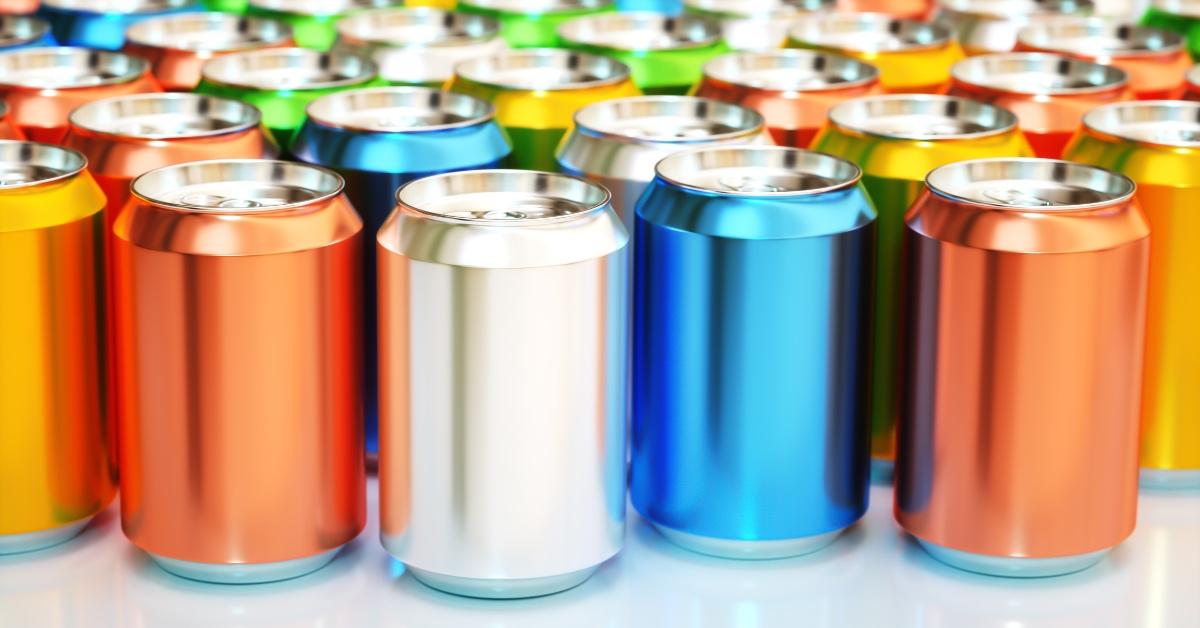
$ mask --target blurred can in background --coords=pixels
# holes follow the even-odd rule
[[[789,31],[789,46],[827,51],[854,57],[877,67],[880,72],[880,85],[890,92],[939,92],[949,80],[951,66],[964,57],[949,28],[912,20],[900,20],[881,14],[836,14],[826,16],[805,17],[795,21]]]
[[[330,171],[302,164],[265,160],[223,160],[186,163],[153,170],[134,180],[131,199],[113,226],[120,399],[121,523],[127,537],[167,571],[190,579],[227,583],[262,582],[296,577],[326,565],[365,525],[365,479],[360,392],[360,219],[342,193],[342,178]]]
[[[54,46],[56,42],[51,34],[49,24],[45,21],[36,17],[21,15],[0,15],[0,51],[31,47]]]
[[[937,559],[961,569],[995,575],[1033,577],[1070,573],[1091,566],[1133,532],[1137,501],[1137,452],[1150,228],[1133,199],[1134,184],[1124,176],[1091,166],[1043,159],[993,159],[954,163],[930,172],[926,189],[906,218],[906,381],[897,458],[895,515],[900,525]]]
[[[166,14],[203,10],[197,0],[42,0],[39,15],[50,23],[54,38],[59,44],[107,50],[119,50],[124,45],[126,28],[142,20]]]
[[[835,4],[838,11],[848,13],[883,13],[899,19],[924,20],[929,16],[932,10],[933,0],[836,0]]]
[[[866,63],[836,54],[805,50],[779,50],[775,51],[734,53],[718,57],[704,66],[702,80],[692,93],[696,96],[716,99],[749,107],[763,115],[768,129],[776,144],[806,149],[819,129],[825,122],[829,109],[840,102],[879,92],[879,69]]]
[[[1183,99],[1193,101],[1200,101],[1200,65],[1192,67],[1185,75],[1185,91]]]
[[[902,273],[901,265],[904,216],[923,188],[925,175],[937,166],[964,160],[989,157],[1020,157],[1033,155],[1029,145],[1017,127],[1017,118],[1005,109],[962,98],[930,95],[867,96],[832,107],[828,124],[813,142],[813,149],[835,155],[855,163],[864,171],[863,183],[878,212],[877,254],[871,401],[872,414],[871,447],[874,474],[881,479],[890,478],[895,454],[895,427],[902,381],[901,328]]]
[[[654,11],[669,15],[678,15],[683,9],[683,0],[616,0],[615,5],[618,10],[625,11]]]
[[[10,114],[10,109],[5,101],[0,100],[0,140],[25,140],[24,133],[14,123]]]
[[[447,87],[450,91],[467,94],[492,102],[496,109],[496,119],[509,136],[514,150],[506,163],[515,168],[552,171],[556,168],[555,151],[580,108],[595,102],[641,94],[630,78],[629,68],[616,60],[597,55],[553,49],[508,51],[494,56],[465,61],[456,66],[456,74]]]
[[[789,23],[798,16],[809,13],[828,12],[834,10],[835,0],[687,0],[684,4],[687,12],[719,21],[727,45],[734,50],[765,50],[781,48],[785,44]]]
[[[238,15],[245,13],[248,7],[248,0],[201,0],[206,10],[212,12],[221,12]]]
[[[436,175],[407,184],[397,193],[398,207],[379,232],[381,412],[380,491],[382,543],[423,583],[448,592],[476,597],[509,598],[549,594],[578,585],[621,549],[626,507],[625,421],[628,379],[628,236],[603,187],[566,175],[523,171],[491,170]]]
[[[0,12],[9,15],[29,15],[36,12],[40,4],[40,0],[0,0]]]
[[[539,47],[552,47],[558,44],[557,28],[563,23],[574,18],[612,11],[614,7],[613,0],[460,0],[456,9],[462,12],[482,15],[496,19],[500,24],[502,34],[509,46],[516,48]]]
[[[633,412],[631,502],[667,539],[691,551],[729,558],[765,559],[798,555],[823,548],[862,516],[867,508],[870,332],[875,212],[859,180],[861,172],[854,164],[831,156],[785,147],[721,146],[677,153],[658,162],[656,178],[636,207]]]
[[[101,98],[141,93],[162,91],[151,75],[149,63],[140,58],[120,53],[73,47],[49,47],[0,52],[0,97],[6,101],[12,110],[12,121],[29,139],[41,142],[59,143],[67,131],[69,114],[78,106]]]
[[[113,456],[113,418],[105,414],[103,228],[104,196],[85,170],[86,159],[75,151],[38,143],[0,141],[0,278],[0,422],[0,490],[5,504],[0,509],[0,554],[30,551],[61,543],[78,534],[94,516],[106,508],[116,491],[116,462]]]
[[[1193,58],[1200,60],[1200,0],[1151,0],[1149,8],[1142,18],[1142,24],[1167,30],[1180,34],[1186,38],[1187,46]]]
[[[246,15],[258,16],[283,21],[291,26],[295,41],[298,46],[323,51],[329,50],[337,37],[336,24],[342,19],[356,12],[399,5],[401,0],[249,0]]]
[[[1025,26],[1035,21],[1065,15],[1087,15],[1093,13],[1094,5],[1092,0],[938,0],[938,6],[934,22],[951,30],[968,55],[1010,52],[1015,49],[1019,31]]]
[[[290,27],[279,21],[254,18],[245,18],[223,13],[209,12],[173,15],[149,19],[130,26],[126,33],[125,52],[147,59],[159,84],[167,91],[190,91],[200,83],[203,64],[212,58],[231,53],[266,48],[289,47],[293,44]]]
[[[564,47],[616,58],[630,68],[633,81],[645,94],[684,95],[700,78],[703,64],[728,50],[723,42],[719,24],[710,19],[687,14],[675,17],[649,12],[607,14],[575,19],[560,25],[557,32]]]
[[[1072,135],[1077,131],[1086,112],[1100,105],[1132,99],[1127,74],[1119,68],[1052,54],[1036,53],[1010,53],[973,57],[956,64],[952,70],[952,82],[948,94],[992,103],[1008,109],[1017,115],[1021,129],[1028,139],[1037,157],[1058,159]]]
[[[477,15],[447,12],[436,9],[423,8],[385,9],[360,13],[343,19],[337,25],[338,36],[333,50],[353,52],[372,59],[379,68],[380,77],[389,84],[440,87],[453,76],[454,65],[462,61],[495,55],[508,48],[499,33],[499,23],[494,19]]]
[[[307,120],[293,142],[292,153],[298,160],[335,169],[346,181],[346,194],[364,221],[364,233],[376,234],[395,206],[395,192],[401,185],[425,176],[450,171],[497,167],[512,150],[495,119],[492,104],[469,96],[416,87],[386,87],[329,94],[308,105]],[[374,246],[363,246],[364,311],[362,325],[365,346],[363,388],[367,454],[372,457],[378,452],[378,401],[376,295],[376,254]]]
[[[1200,331],[1195,324],[1200,315],[1200,300],[1196,299],[1195,279],[1200,270],[1200,254],[1195,243],[1200,234],[1200,177],[1200,103],[1158,102],[1113,104],[1095,109],[1085,115],[1083,128],[1065,152],[1068,159],[1116,170],[1137,182],[1136,200],[1146,213],[1152,232],[1144,385],[1142,405],[1141,462],[1143,486],[1200,488],[1200,388],[1196,384],[1200,379]]]

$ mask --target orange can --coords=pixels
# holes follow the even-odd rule
[[[849,13],[882,13],[901,19],[924,20],[932,11],[932,0],[837,0],[836,5],[838,11]]]
[[[13,122],[9,107],[5,101],[0,100],[0,140],[21,140],[25,138],[24,134]]]

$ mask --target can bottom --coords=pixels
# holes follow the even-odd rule
[[[271,582],[296,578],[313,572],[329,564],[341,549],[340,547],[313,556],[279,562],[247,564],[217,564],[178,560],[149,553],[150,558],[167,572],[186,579],[221,584],[254,584]]]
[[[972,553],[953,549],[916,539],[920,546],[935,559],[952,567],[967,571],[993,576],[1020,578],[1034,578],[1066,575],[1087,569],[1098,563],[1111,550],[1107,549],[1078,555],[1046,558],[1008,557]]]
[[[871,480],[873,483],[887,485],[893,484],[894,474],[894,460],[875,458],[871,458],[870,464]]]
[[[1140,471],[1140,486],[1144,488],[1157,489],[1183,490],[1200,489],[1200,469],[1178,469],[1174,470],[1143,468]]]
[[[0,555],[30,552],[49,548],[63,543],[77,536],[94,517],[89,517],[61,526],[45,530],[16,534],[0,535]]]
[[[818,551],[831,544],[845,529],[840,529],[816,535],[791,539],[773,540],[745,540],[725,539],[698,535],[681,531],[657,524],[653,524],[659,533],[670,542],[682,548],[693,552],[721,558],[749,560],[767,560],[794,557]]]
[[[407,567],[418,581],[427,586],[451,594],[467,597],[493,599],[512,599],[544,596],[564,591],[576,587],[584,582],[598,569],[599,565],[566,574],[533,578],[513,579],[474,578],[453,576],[424,570],[410,566]]]

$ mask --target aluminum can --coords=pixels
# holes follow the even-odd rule
[[[125,52],[144,58],[151,62],[155,78],[164,89],[170,91],[189,91],[195,89],[201,79],[202,66],[210,59],[230,53],[267,48],[289,47],[293,45],[290,27],[279,21],[256,18],[245,18],[223,13],[208,12],[172,15],[149,19],[130,26],[126,34]]]
[[[830,543],[865,513],[869,480],[868,447],[871,294],[876,213],[859,181],[861,170],[843,159],[786,147],[721,146],[678,153],[659,161],[656,177],[636,208],[631,494],[633,506],[669,540],[691,551],[728,558],[778,558],[816,551]]]
[[[369,11],[342,19],[337,25],[338,35],[333,50],[353,52],[371,58],[377,64],[381,78],[389,84],[440,87],[451,78],[455,64],[469,59],[494,56],[508,48],[499,32],[499,23],[494,19],[478,15],[458,13],[423,7]]]
[[[1139,99],[1177,99],[1182,95],[1184,88],[1184,76],[1193,62],[1184,47],[1182,37],[1169,31],[1114,22],[1098,17],[1064,17],[1037,22],[1020,30],[1017,50],[1056,53],[1116,67],[1126,72],[1133,95]]]
[[[293,143],[292,153],[298,160],[334,169],[346,180],[346,193],[363,220],[365,233],[376,234],[395,206],[395,192],[401,185],[425,176],[452,171],[497,167],[512,150],[495,119],[492,104],[469,96],[416,87],[387,87],[336,93],[318,99],[308,106],[308,119]],[[367,453],[371,459],[378,452],[377,405],[378,394],[376,318],[376,248],[363,246],[363,287],[365,296],[362,327],[365,340],[363,390]]]
[[[615,5],[618,10],[625,11],[654,11],[669,15],[677,15],[683,11],[683,0],[616,0]]]
[[[28,15],[36,12],[40,4],[40,0],[0,0],[0,13],[11,15]]]
[[[624,529],[626,486],[625,424],[628,378],[628,236],[603,187],[567,175],[511,170],[483,170],[438,175],[407,184],[397,194],[398,206],[379,233],[381,412],[380,495],[382,543],[423,583],[448,592],[476,597],[509,598],[549,594],[578,585],[621,548]]]
[[[326,94],[353,89],[380,85],[373,62],[358,55],[343,52],[323,53],[307,49],[283,48],[234,53],[210,60],[202,67],[202,79],[197,89],[199,93],[240,100],[256,106],[262,111],[263,121],[281,147],[287,147],[303,122],[308,104]]]
[[[878,211],[876,286],[873,340],[871,449],[873,473],[881,480],[891,479],[895,450],[895,427],[902,381],[900,343],[902,332],[900,324],[902,289],[901,267],[904,214],[922,191],[925,174],[938,166],[964,160],[992,157],[1025,157],[1033,153],[1017,126],[1016,116],[1005,109],[966,99],[931,95],[872,96],[849,101],[831,108],[829,123],[813,142],[813,149],[851,160],[864,170],[863,182]]]
[[[101,98],[162,91],[151,74],[148,62],[126,54],[72,47],[49,47],[0,52],[0,95],[12,109],[12,121],[28,138],[40,142],[59,143],[67,131],[69,113],[78,106]]]
[[[5,101],[0,100],[0,140],[25,140],[24,133],[14,123],[10,114],[10,109]]]
[[[1192,67],[1185,75],[1185,93],[1183,99],[1191,101],[1200,101],[1200,65]]]
[[[339,20],[360,11],[396,6],[400,5],[400,0],[249,0],[246,14],[256,16],[283,21],[291,26],[296,44],[302,47],[323,51],[329,50],[337,37],[336,25]]]
[[[506,164],[515,168],[552,171],[556,168],[555,150],[571,124],[576,111],[589,104],[609,99],[640,95],[630,78],[629,68],[618,61],[603,56],[553,49],[508,51],[491,57],[470,60],[457,64],[454,77],[448,84],[449,91],[471,95],[492,102],[496,108],[496,118],[511,140],[514,149]]]
[[[776,144],[806,149],[826,119],[830,107],[847,100],[880,92],[877,68],[852,58],[830,53],[805,50],[778,50],[765,52],[743,52],[724,55],[704,65],[702,80],[693,91],[693,95],[734,103],[754,109],[763,115],[768,129]]]
[[[752,110],[740,106],[702,98],[675,96],[644,96],[605,101],[582,108],[575,116],[574,125],[559,148],[557,157],[560,170],[601,184],[612,193],[612,204],[629,232],[633,233],[635,205],[655,176],[655,165],[669,155],[685,150],[706,146],[747,144],[770,144],[762,116]]]
[[[1036,577],[1070,573],[1092,566],[1133,531],[1137,501],[1137,440],[1150,232],[1145,216],[1132,199],[1135,185],[1126,177],[1093,166],[1043,159],[993,159],[953,163],[930,172],[924,192],[906,218],[906,373],[896,470],[895,516],[901,527],[938,560],[959,568],[992,575]]]
[[[810,13],[831,12],[834,8],[837,0],[687,0],[684,4],[686,12],[720,21],[725,40],[730,48],[737,50],[766,50],[782,48],[786,42],[788,25],[798,16]]]
[[[1033,21],[1067,15],[1086,15],[1093,12],[1094,5],[1092,0],[937,0],[938,6],[934,22],[951,30],[969,56],[1013,51],[1017,44],[1018,32]]]
[[[459,0],[457,10],[467,13],[482,15],[498,20],[502,34],[508,45],[515,48],[552,47],[558,44],[557,28],[565,22],[574,18],[608,12],[614,9],[613,0]]]
[[[1141,21],[1143,25],[1159,28],[1178,33],[1186,38],[1187,46],[1193,58],[1200,60],[1200,0],[1151,0],[1149,8],[1143,16]]]
[[[115,497],[116,477],[112,426],[105,410],[102,216],[105,198],[85,169],[86,161],[79,153],[51,145],[0,140],[0,170],[5,184],[0,189],[0,338],[0,493],[5,501],[0,511],[0,554],[31,551],[64,542],[79,533]]]
[[[1137,182],[1136,200],[1146,213],[1153,235],[1151,251],[1141,435],[1142,484],[1148,487],[1200,487],[1200,394],[1195,383],[1200,380],[1200,332],[1195,323],[1200,314],[1200,303],[1194,297],[1194,280],[1200,270],[1200,253],[1193,244],[1200,231],[1200,219],[1194,211],[1200,204],[1200,103],[1159,101],[1142,103],[1123,103],[1097,108],[1085,115],[1083,128],[1065,152],[1068,159],[1116,170]]]
[[[992,103],[1010,110],[1018,116],[1020,126],[1038,157],[1058,159],[1074,132],[1078,130],[1084,113],[1098,106],[1132,99],[1127,74],[1119,68],[1052,54],[1036,53],[1010,53],[973,57],[956,64],[952,70],[952,82],[948,94]]]
[[[331,171],[307,165],[267,160],[221,160],[184,163],[153,170],[133,180],[131,200],[121,211],[114,226],[114,264],[121,416],[120,441],[122,527],[127,537],[166,571],[191,579],[227,583],[265,582],[298,576],[322,567],[365,525],[365,472],[360,398],[360,219],[342,193],[342,179]]]
[[[899,19],[924,20],[929,17],[933,10],[933,0],[836,0],[836,7],[838,11],[848,13],[883,13]]]
[[[50,46],[56,45],[47,22],[35,17],[20,15],[0,15],[0,52],[20,48]]]
[[[168,14],[201,11],[201,6],[197,0],[42,0],[39,14],[50,23],[54,38],[59,44],[107,50],[120,50],[124,44],[126,29],[131,25],[143,20]]]
[[[243,14],[248,10],[248,0],[202,0],[202,3],[207,11],[214,12],[221,12],[238,15]]]
[[[789,46],[832,52],[856,58],[875,66],[880,70],[880,85],[889,92],[940,92],[949,80],[951,66],[963,57],[963,52],[949,30],[942,26],[911,20],[899,20],[883,14],[836,14],[802,18],[794,22],[789,31]]]

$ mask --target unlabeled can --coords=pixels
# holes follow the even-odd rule
[[[749,107],[763,115],[768,129],[776,144],[806,149],[825,121],[830,107],[847,100],[879,92],[879,70],[869,64],[837,54],[805,50],[777,50],[779,51],[734,53],[718,57],[704,66],[702,80],[692,93],[696,96],[710,98]]]
[[[494,19],[478,15],[449,12],[431,8],[386,9],[364,12],[342,19],[337,25],[338,36],[333,50],[353,52],[372,59],[379,68],[380,78],[391,84],[439,87],[452,78],[455,64],[471,59],[496,55],[508,47],[499,32],[499,23]]]
[[[207,13],[189,13],[152,18],[132,25],[127,30],[124,52],[150,60],[155,78],[166,91],[190,91],[199,84],[203,65],[210,59],[226,54],[266,48],[290,47],[292,43],[290,27],[279,21],[256,18],[244,18],[224,13],[211,12]]]
[[[555,46],[558,42],[556,29],[563,23],[574,18],[612,11],[614,7],[613,0],[459,0],[456,10],[494,18],[500,23],[502,35],[510,46],[515,48],[546,47]]]
[[[113,457],[113,427],[105,411],[103,242],[102,237],[104,196],[85,170],[86,158],[74,151],[38,143],[0,140],[0,286],[0,445],[0,554],[30,551],[62,543],[79,533],[94,516],[106,508],[116,491],[116,462]]]
[[[342,193],[342,179],[330,170],[268,159],[189,162],[153,170],[132,182],[132,198],[114,224],[114,264],[121,416],[120,441],[122,526],[127,537],[167,571],[190,579],[228,583],[264,582],[298,576],[326,565],[365,525],[365,479],[360,391],[361,354],[360,219]]]
[[[631,495],[633,506],[669,540],[692,551],[728,558],[766,559],[804,554],[823,548],[862,516],[867,508],[870,333],[875,211],[859,181],[861,170],[843,159],[789,147],[707,147],[674,154],[658,163],[656,178],[636,207]]]
[[[1150,5],[1141,20],[1142,24],[1172,31],[1184,36],[1187,41],[1187,46],[1194,59],[1200,59],[1200,0],[1150,0]]]
[[[793,19],[803,14],[829,12],[835,9],[836,0],[685,0],[684,5],[687,12],[719,21],[726,41],[729,47],[736,50],[767,50],[781,48],[786,42],[788,26]]]
[[[1069,159],[1115,170],[1137,182],[1137,201],[1146,214],[1154,236],[1151,251],[1141,438],[1141,473],[1143,486],[1200,488],[1200,369],[1200,326],[1200,302],[1196,298],[1195,281],[1200,272],[1200,252],[1195,245],[1200,233],[1200,177],[1200,103],[1158,101],[1109,105],[1092,110],[1084,118],[1084,126],[1064,154]]]
[[[1010,52],[1015,49],[1019,31],[1025,26],[1035,21],[1066,15],[1086,15],[1093,12],[1094,5],[1092,0],[939,0],[934,22],[950,29],[968,55]]]
[[[423,177],[444,172],[495,167],[512,151],[495,118],[492,104],[469,96],[419,87],[387,87],[336,93],[318,99],[308,106],[308,118],[292,145],[292,153],[298,160],[331,168],[346,179],[346,193],[364,221],[364,233],[376,234],[395,206],[395,192],[401,185]],[[362,325],[365,343],[363,390],[367,454],[372,457],[378,452],[378,403],[376,295],[376,252],[374,246],[363,246],[364,315]]]
[[[891,92],[918,92],[935,93],[941,91],[950,78],[950,67],[963,57],[963,52],[947,27],[918,21],[897,19],[884,14],[861,14],[839,14],[805,17],[794,21],[789,31],[789,46],[827,51],[854,57],[878,67],[882,87]]]
[[[513,151],[506,163],[515,168],[552,171],[556,168],[555,151],[572,122],[576,111],[589,104],[609,99],[640,95],[630,78],[629,68],[618,61],[603,56],[555,49],[505,51],[495,56],[475,59],[458,63],[454,77],[447,86],[450,91],[467,94],[492,102],[496,108],[496,119],[511,139]]]
[[[973,57],[960,62],[952,68],[952,82],[948,94],[992,103],[1008,109],[1017,115],[1021,129],[1028,139],[1037,157],[1058,159],[1074,132],[1078,130],[1084,113],[1098,106],[1131,99],[1127,74],[1119,68],[1053,54],[1035,53],[1009,53]]]
[[[723,42],[719,23],[708,18],[687,14],[675,17],[652,12],[629,12],[598,15],[574,19],[558,27],[558,34],[564,47],[616,58],[630,68],[633,81],[645,94],[685,94],[700,78],[703,64],[729,49]]]
[[[813,142],[813,148],[852,161],[864,171],[863,182],[878,212],[877,257],[871,401],[873,470],[879,479],[890,479],[895,452],[895,426],[902,380],[900,348],[902,283],[900,266],[904,216],[923,188],[923,180],[930,170],[950,162],[989,157],[1020,157],[1033,155],[1011,111],[967,99],[930,95],[867,96],[832,107],[828,124]]]
[[[252,16],[258,16],[283,21],[292,27],[296,44],[302,47],[323,51],[329,50],[337,36],[336,25],[341,19],[361,11],[398,6],[401,0],[249,0],[246,13]]]
[[[0,100],[0,140],[25,140],[25,135],[14,123],[8,105],[4,100]]]
[[[1122,69],[1129,76],[1129,86],[1135,97],[1141,99],[1175,99],[1181,97],[1184,86],[1184,75],[1192,63],[1181,36],[1170,31],[1115,22],[1099,17],[1062,17],[1051,20],[1037,21],[1019,32],[1017,49],[1021,51],[1050,52],[1088,60]]]
[[[131,25],[143,20],[167,14],[202,11],[201,4],[196,0],[42,0],[38,14],[50,23],[55,40],[63,45],[109,50],[120,50],[124,43],[126,29]]]
[[[628,236],[603,187],[567,175],[513,170],[487,170],[438,175],[407,184],[397,193],[398,207],[379,232],[381,412],[380,495],[382,543],[423,583],[448,592],[476,597],[513,598],[548,594],[578,585],[621,548],[624,530],[626,486],[625,424],[628,378]]]
[[[0,96],[11,106],[13,122],[33,141],[59,143],[67,131],[69,114],[78,106],[104,97],[162,91],[151,75],[149,64],[143,59],[120,53],[73,47],[49,47],[0,52]]]
[[[1133,198],[1134,183],[1124,176],[1092,166],[1042,159],[991,159],[955,163],[934,170],[906,220],[906,373],[897,459],[895,515],[900,525],[937,559],[958,568],[993,575],[1032,577],[1065,574],[1092,566],[1133,531],[1137,501],[1137,452],[1150,228]]]
[[[0,15],[0,50],[7,50],[31,47],[53,46],[56,42],[51,34],[49,24],[45,21],[36,17],[21,15]]]
[[[635,205],[655,176],[655,165],[668,155],[688,149],[715,145],[770,144],[761,115],[752,110],[740,106],[702,98],[675,96],[644,96],[605,101],[587,106],[576,114],[573,127],[559,148],[557,157],[560,170],[602,184],[613,195],[612,204],[629,232],[633,232]]]

